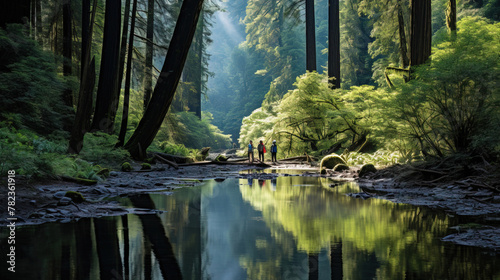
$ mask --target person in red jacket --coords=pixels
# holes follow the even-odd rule
[[[265,145],[264,145],[262,140],[260,140],[260,142],[257,148],[259,156],[259,160],[262,162],[264,162],[264,154],[266,151]]]

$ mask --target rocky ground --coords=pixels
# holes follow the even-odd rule
[[[186,166],[175,169],[166,165],[157,164],[150,171],[111,172],[108,179],[93,186],[86,186],[60,181],[51,181],[29,182],[20,177],[16,178],[15,202],[14,211],[17,218],[16,225],[37,224],[48,222],[69,222],[86,217],[96,217],[121,214],[151,212],[147,209],[125,209],[110,198],[138,193],[160,192],[170,194],[173,189],[200,184],[206,180],[223,180],[227,178],[241,178],[270,179],[280,176],[276,173],[246,172],[240,171],[257,169],[249,164],[231,165],[204,165]],[[464,224],[456,228],[457,233],[447,236],[442,240],[460,244],[488,248],[500,253],[500,193],[494,188],[490,188],[469,178],[460,180],[429,184],[415,183],[429,181],[400,181],[397,176],[398,169],[379,171],[358,179],[359,168],[353,168],[349,171],[339,172],[330,171],[322,176],[316,169],[300,163],[286,163],[272,168],[295,169],[304,169],[303,176],[318,176],[327,177],[337,180],[357,180],[364,192],[352,195],[361,199],[376,197],[399,203],[404,203],[444,210],[449,214],[463,218]],[[6,226],[8,214],[6,205],[0,208],[0,226]],[[86,200],[80,202],[78,196],[66,197],[68,191],[79,192]],[[3,191],[0,194],[0,201],[7,201],[7,193]],[[6,178],[3,178],[2,186],[7,186]]]

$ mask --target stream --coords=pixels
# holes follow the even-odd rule
[[[16,233],[16,273],[7,272],[8,228],[0,228],[1,279],[256,279],[500,279],[500,256],[480,248],[455,245],[440,240],[453,231],[448,228],[458,225],[459,221],[443,213],[427,209],[374,198],[365,199],[349,197],[345,194],[361,192],[356,183],[337,183],[327,178],[292,176],[285,176],[270,180],[243,179],[209,180],[198,186],[182,188],[175,190],[112,198],[117,203],[130,207],[133,214],[85,219],[69,223],[51,223],[18,227]]]

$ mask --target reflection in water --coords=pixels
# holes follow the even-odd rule
[[[128,198],[120,198],[120,202],[131,207],[162,210],[161,214],[133,215],[88,219],[68,224],[49,224],[19,227],[16,236],[16,273],[14,278],[3,264],[0,279],[180,279],[294,279],[500,279],[499,256],[490,256],[475,248],[444,244],[439,240],[455,222],[444,214],[431,212],[423,208],[401,205],[375,199],[362,200],[349,197],[344,193],[360,191],[357,186],[349,183],[330,189],[331,182],[326,179],[291,176],[270,181],[248,180],[227,180],[221,183],[209,182],[203,186],[181,189],[169,196],[161,194],[141,195]],[[5,265],[7,248],[6,239],[8,231],[2,227],[0,231],[0,261]]]

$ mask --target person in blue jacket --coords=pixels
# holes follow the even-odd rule
[[[248,147],[248,156],[249,162],[253,163],[254,159],[254,155],[253,151],[254,147],[253,148],[253,143],[254,142],[250,141]]]
[[[276,156],[277,154],[277,149],[276,140],[273,140],[273,144],[271,146],[271,152],[272,158],[272,162],[277,162]]]

